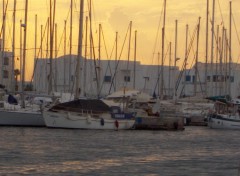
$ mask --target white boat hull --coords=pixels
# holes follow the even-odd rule
[[[209,117],[208,121],[208,125],[210,128],[219,129],[240,129],[240,118],[237,116],[232,116],[221,114],[217,114],[219,115],[213,115]]]
[[[7,126],[45,126],[45,123],[42,114],[39,112],[33,112],[17,110],[13,111],[7,110],[0,110],[0,125]]]
[[[96,118],[86,114],[82,114],[73,112],[57,111],[59,112],[47,111],[43,111],[43,116],[45,123],[47,127],[60,128],[66,128],[85,129],[106,130],[118,130],[131,129],[136,121],[133,119],[125,119],[117,120],[118,124],[118,128],[116,125],[116,119],[110,118],[106,118],[103,116]]]

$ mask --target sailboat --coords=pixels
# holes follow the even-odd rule
[[[15,97],[7,93],[3,85],[2,85],[0,89],[0,125],[15,126],[45,126],[40,107],[39,105],[26,105],[24,93],[22,90],[21,99],[22,102],[20,106],[19,102],[15,99]],[[27,16],[28,0],[26,0],[25,9],[25,23],[20,26],[24,28],[24,41],[23,60],[23,66],[25,65],[26,51],[26,42],[27,20]],[[23,68],[22,88],[24,88],[24,66]],[[16,10],[16,0],[14,2],[14,13]],[[8,97],[8,101],[4,100],[7,95]],[[14,38],[13,40],[13,50],[14,48]],[[14,49],[13,51],[13,58],[14,56]],[[14,25],[15,27],[15,22]]]
[[[208,125],[210,128],[217,129],[240,129],[240,118],[239,99],[235,99],[237,100],[232,100],[231,102],[225,101],[216,101],[215,104],[215,111],[208,116]]]
[[[78,46],[78,55],[76,67],[76,75],[75,100],[55,105],[50,108],[43,111],[43,117],[47,127],[62,128],[92,129],[101,130],[114,130],[131,129],[135,122],[134,113],[127,113],[121,110],[121,108],[116,106],[109,106],[101,100],[97,99],[79,99],[79,83],[80,76],[79,78],[80,64],[80,59],[82,56],[82,45],[83,23],[83,16],[84,0],[81,0],[80,7],[79,37]]]
[[[80,99],[68,102],[59,104],[54,106],[48,110],[43,112],[43,116],[47,127],[62,128],[74,128],[81,129],[110,130],[114,130],[131,129],[135,123],[134,114],[132,113],[123,113],[119,107],[115,106],[111,107],[106,104],[101,100],[93,99]]]

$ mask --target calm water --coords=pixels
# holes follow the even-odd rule
[[[0,175],[54,175],[58,176],[65,175],[100,175],[147,176],[163,175],[170,176],[191,176],[200,175],[223,176],[237,176],[240,162],[240,131],[230,131],[208,129],[207,127],[188,127],[183,131],[176,132],[172,131],[102,131],[80,130],[53,129],[41,128],[0,127]]]

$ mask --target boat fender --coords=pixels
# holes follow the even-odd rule
[[[103,118],[101,118],[100,122],[101,126],[104,126],[104,122],[105,123]]]
[[[119,124],[118,120],[115,120],[115,126],[117,130],[119,128]]]

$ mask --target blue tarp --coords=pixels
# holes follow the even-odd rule
[[[9,93],[8,99],[8,103],[11,104],[17,105],[18,103],[15,97],[10,94]]]

